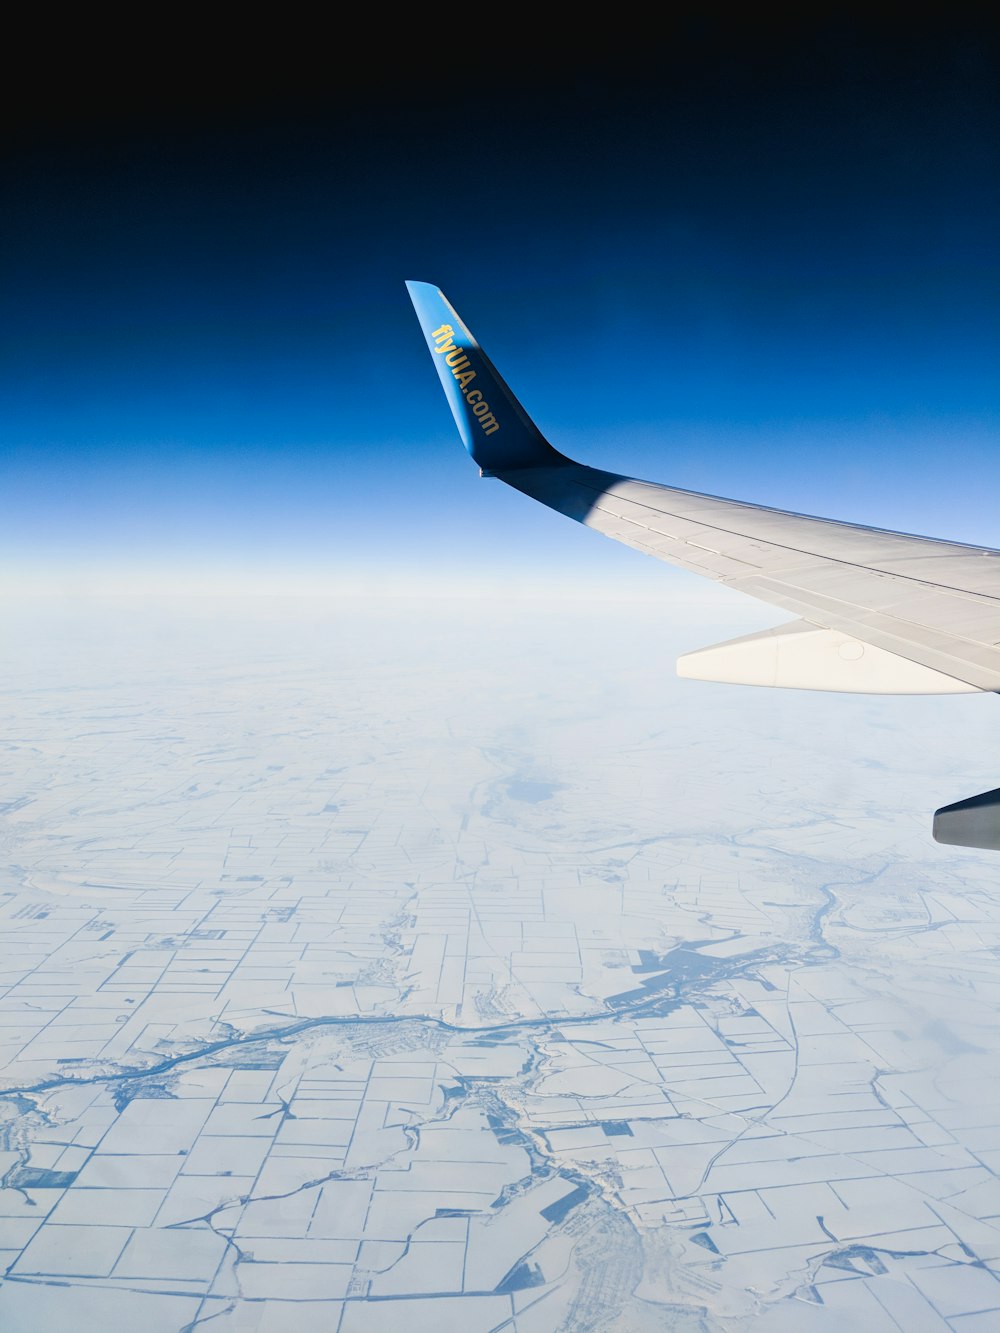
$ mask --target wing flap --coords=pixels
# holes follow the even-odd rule
[[[856,693],[905,694],[975,693],[975,688],[952,677],[855,638],[842,631],[824,628],[801,619],[788,624],[731,640],[683,655],[677,662],[678,676],[722,683]]]

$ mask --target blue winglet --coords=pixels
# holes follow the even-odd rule
[[[406,285],[464,445],[484,474],[498,473],[516,469],[565,464],[571,461],[553,449],[539,432],[443,293],[430,283],[407,280]]]

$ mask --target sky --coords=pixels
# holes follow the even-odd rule
[[[551,592],[574,595],[711,597],[704,584],[599,538],[477,474],[458,439],[403,285],[411,277],[440,285],[555,447],[582,461],[648,479],[810,513],[1000,547],[998,416],[1000,129],[996,43],[985,24],[943,14],[923,25],[840,15],[794,21],[706,15],[671,22],[662,36],[593,34],[575,43],[453,34],[449,45],[415,21],[393,56],[373,27],[362,46],[319,47],[306,32],[224,54],[214,45],[184,65],[62,68],[4,118],[0,590],[15,595],[115,592]]]

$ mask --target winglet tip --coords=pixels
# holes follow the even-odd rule
[[[466,325],[439,288],[419,280],[406,280],[406,286],[463,443],[475,462],[488,474],[528,467],[551,466],[568,461],[550,446],[522,408]]]

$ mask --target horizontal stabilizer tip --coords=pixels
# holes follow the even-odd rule
[[[408,280],[406,286],[463,443],[485,476],[512,470],[566,464],[569,460],[552,448],[535,426],[443,293],[430,283]]]
[[[1000,789],[994,789],[941,808],[935,812],[932,831],[934,839],[940,843],[992,850],[1000,850]]]

